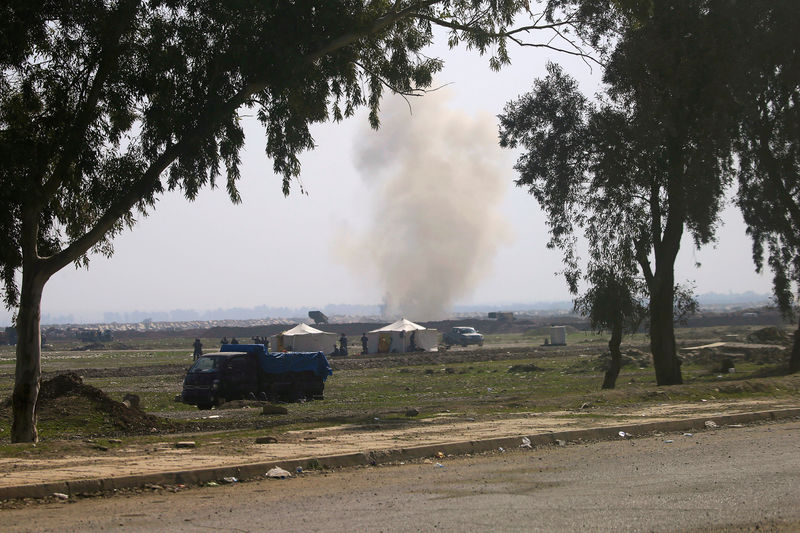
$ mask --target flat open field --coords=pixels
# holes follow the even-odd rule
[[[9,444],[10,410],[7,401],[0,409],[0,456],[21,454],[42,456],[91,447],[102,451],[124,443],[151,442],[172,434],[210,441],[247,438],[268,431],[273,435],[305,428],[393,426],[408,428],[458,417],[472,421],[511,419],[521,414],[559,413],[563,417],[593,417],[599,420],[624,418],[632,410],[657,407],[668,402],[699,402],[709,400],[795,402],[800,394],[800,377],[785,375],[790,332],[748,343],[748,335],[760,328],[753,326],[717,326],[678,329],[678,341],[682,347],[684,386],[656,387],[646,339],[643,335],[630,336],[622,346],[627,358],[614,391],[600,391],[604,368],[607,337],[571,329],[566,347],[541,346],[546,329],[487,335],[485,347],[453,348],[447,351],[414,354],[358,355],[330,360],[335,373],[327,380],[324,400],[284,405],[289,413],[280,415],[262,415],[261,402],[235,402],[204,412],[175,401],[181,390],[183,376],[191,361],[191,338],[145,339],[115,342],[101,349],[75,350],[77,342],[54,344],[43,353],[45,380],[63,372],[74,372],[100,393],[55,391],[40,403],[39,426],[41,442],[36,449]],[[7,399],[13,386],[14,348],[0,346],[0,397]],[[141,411],[127,410],[117,404],[129,392],[141,397]],[[692,350],[686,348],[717,342],[725,335],[738,335],[738,342]],[[719,373],[720,363],[725,357],[735,361],[735,373]],[[214,348],[219,339],[203,338],[205,346]],[[414,417],[405,416],[413,408],[420,413]],[[100,394],[102,402],[89,397]]]

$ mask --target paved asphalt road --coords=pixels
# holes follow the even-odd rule
[[[800,421],[705,431],[692,436],[672,434],[649,438],[511,451],[476,457],[444,458],[440,465],[424,463],[351,469],[327,473],[314,473],[295,478],[191,489],[176,494],[160,492],[39,505],[0,512],[0,528],[4,531],[210,531],[454,531],[800,531]]]

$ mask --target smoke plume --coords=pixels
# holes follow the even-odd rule
[[[378,132],[364,128],[358,139],[357,168],[369,186],[367,197],[371,203],[371,223],[366,235],[354,236],[360,243],[358,269],[370,269],[385,289],[384,312],[386,316],[405,316],[413,320],[429,320],[444,317],[457,299],[468,295],[489,269],[496,250],[505,242],[509,233],[506,220],[499,210],[509,179],[509,170],[502,165],[505,160],[498,146],[496,120],[486,113],[474,116],[449,108],[447,91],[439,91],[412,101],[413,115],[402,98],[387,98],[381,114],[382,125]]]

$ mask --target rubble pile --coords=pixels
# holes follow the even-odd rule
[[[37,406],[38,420],[43,421],[74,416],[87,416],[93,413],[100,414],[115,431],[125,434],[139,434],[168,429],[172,422],[144,412],[136,406],[128,406],[111,398],[99,388],[85,384],[79,375],[71,372],[55,376],[51,379],[42,381]],[[6,414],[10,417],[11,397],[2,404]]]

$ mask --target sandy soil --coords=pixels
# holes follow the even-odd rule
[[[0,458],[0,486],[118,476],[166,471],[313,457],[521,435],[530,435],[562,430],[766,410],[800,407],[800,400],[757,400],[724,402],[666,403],[626,411],[593,409],[585,414],[576,411],[541,414],[521,413],[485,420],[477,420],[453,413],[442,413],[436,417],[398,426],[394,423],[377,419],[368,425],[346,425],[308,430],[263,434],[274,436],[277,442],[269,444],[256,444],[254,438],[205,442],[194,449],[177,449],[174,443],[193,439],[191,434],[166,436],[159,442],[142,445],[130,445],[99,452],[90,442],[82,449],[75,449],[65,457],[28,458]]]

